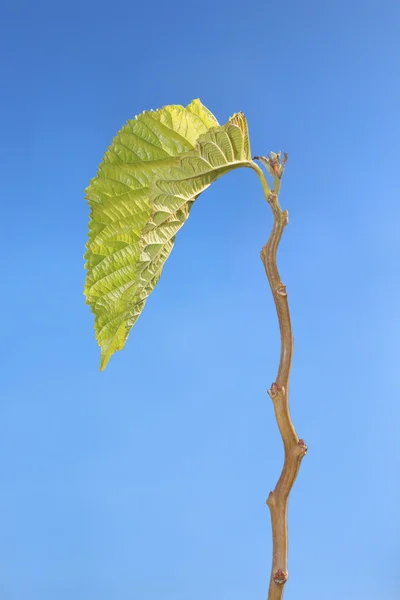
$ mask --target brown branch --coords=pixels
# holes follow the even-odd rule
[[[273,546],[272,568],[271,573],[268,600],[281,600],[283,596],[284,585],[288,578],[287,558],[288,547],[287,515],[289,494],[299,471],[301,461],[307,451],[307,447],[302,439],[298,438],[290,416],[289,405],[289,381],[293,349],[293,339],[286,287],[281,281],[276,262],[277,250],[285,227],[288,223],[288,212],[281,210],[278,199],[281,177],[288,157],[284,154],[284,162],[280,166],[280,155],[273,155],[273,159],[262,157],[262,161],[274,177],[274,191],[269,191],[267,199],[272,209],[274,220],[272,231],[268,241],[261,251],[261,255],[273,296],[278,317],[281,339],[281,350],[279,367],[277,376],[268,393],[272,399],[277,423],[282,437],[284,448],[284,463],[281,474],[274,490],[270,492],[267,502],[271,515]],[[267,186],[263,182],[264,193]]]

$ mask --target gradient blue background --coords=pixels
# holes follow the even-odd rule
[[[282,448],[267,390],[275,376],[280,350],[275,311],[258,252],[269,236],[272,219],[254,172],[237,171],[215,183],[197,202],[161,278],[123,352],[114,356],[104,374],[99,372],[92,317],[82,295],[88,212],[83,193],[115,131],[138,112],[200,97],[222,122],[241,109],[249,120],[253,154],[283,149],[291,156],[280,200],[291,216],[278,257],[283,280],[287,284],[294,326],[295,348],[291,390],[292,415],[298,432],[310,446],[290,501],[290,577],[284,600],[394,600],[400,598],[399,315],[400,5],[395,1],[290,1],[114,2],[5,2],[1,20],[1,261],[0,562],[0,599],[6,600],[241,600],[266,598],[271,556],[269,512],[264,502],[281,469]]]

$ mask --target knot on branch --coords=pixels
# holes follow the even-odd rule
[[[273,581],[278,585],[284,585],[288,579],[288,573],[281,569],[279,569],[274,573],[273,577]]]
[[[285,393],[285,389],[284,386],[281,386],[274,382],[275,383],[272,383],[271,387],[267,392],[269,396],[273,399],[280,393],[284,394]]]

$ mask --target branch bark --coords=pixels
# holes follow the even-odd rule
[[[287,558],[288,552],[288,537],[287,516],[289,495],[299,470],[302,459],[308,450],[303,439],[299,439],[292,422],[289,407],[289,382],[294,343],[286,287],[281,281],[276,261],[277,251],[284,229],[288,223],[288,212],[281,210],[278,197],[280,189],[280,182],[287,159],[286,154],[281,165],[280,156],[272,153],[270,157],[254,157],[260,159],[274,178],[274,188],[270,190],[264,174],[258,166],[256,170],[261,180],[265,196],[273,212],[274,222],[268,242],[261,250],[261,256],[275,303],[279,324],[281,340],[281,348],[280,361],[276,380],[268,391],[273,403],[275,415],[284,446],[284,462],[282,471],[274,490],[270,492],[267,502],[271,516],[273,547],[272,566],[268,596],[268,600],[281,600],[283,596],[284,586],[288,578]]]

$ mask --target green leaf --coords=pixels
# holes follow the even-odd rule
[[[233,169],[251,165],[247,119],[240,113],[233,116],[225,126],[219,126],[215,118],[197,99],[186,107],[172,105],[156,111],[144,112],[126,124],[120,131],[107,151],[97,173],[85,192],[91,209],[86,257],[87,276],[85,290],[86,300],[95,316],[96,337],[101,348],[101,371],[114,352],[123,348],[130,331],[142,311],[146,301],[159,279],[164,265],[173,247],[176,233],[187,219],[192,205],[201,192],[220,176]]]

